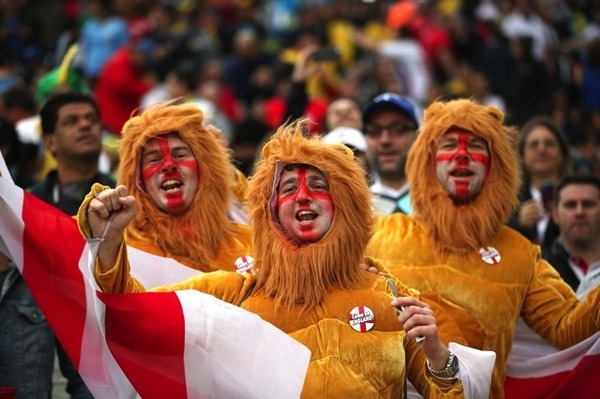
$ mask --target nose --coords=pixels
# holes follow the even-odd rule
[[[380,139],[379,137],[381,143],[390,143],[392,138],[392,134],[390,132],[388,128],[383,128],[380,135]]]
[[[173,170],[176,168],[176,165],[171,156],[166,156],[168,157],[165,157],[162,167],[163,172],[164,171],[168,171]]]
[[[460,149],[456,152],[455,156],[455,160],[461,162],[469,161],[471,159],[468,153],[467,152]]]
[[[301,184],[298,190],[296,198],[298,202],[303,202],[307,201],[311,198],[310,195],[310,194],[306,186],[302,185]]]

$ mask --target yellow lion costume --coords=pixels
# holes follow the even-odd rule
[[[380,217],[375,234],[368,245],[367,254],[385,260],[392,274],[406,284],[419,290],[423,297],[437,296],[460,327],[470,347],[495,351],[497,355],[490,397],[502,398],[506,363],[513,341],[517,321],[520,315],[532,329],[555,346],[563,348],[577,343],[600,329],[599,290],[592,292],[584,304],[580,302],[551,266],[541,258],[539,249],[515,231],[503,225],[516,205],[519,182],[518,159],[513,147],[514,130],[503,125],[504,115],[497,108],[480,105],[470,100],[464,99],[433,103],[425,112],[424,123],[408,155],[407,172],[414,215],[397,214]],[[460,128],[487,140],[490,153],[490,167],[482,190],[472,201],[464,204],[455,204],[438,180],[435,171],[436,141],[452,127]]]
[[[236,258],[251,254],[251,239],[248,227],[228,220],[228,209],[236,193],[234,187],[241,187],[240,177],[230,160],[228,150],[219,142],[217,137],[203,126],[204,116],[195,105],[167,102],[150,107],[139,116],[134,117],[124,126],[120,147],[121,158],[117,182],[127,186],[130,193],[136,197],[139,211],[126,231],[127,242],[131,246],[156,255],[172,258],[185,265],[205,272],[217,270],[236,270],[235,264]],[[178,132],[182,140],[190,146],[198,163],[201,177],[192,205],[184,214],[176,216],[159,210],[139,183],[142,150],[148,139],[170,132]],[[96,184],[79,209],[86,209],[93,196],[107,188]],[[87,223],[84,212],[80,212],[80,228],[85,231]]]
[[[358,267],[361,262],[373,262],[363,257],[364,248],[371,234],[374,220],[371,210],[371,198],[362,170],[354,161],[352,151],[341,145],[327,145],[317,138],[304,138],[302,124],[281,127],[263,150],[263,159],[257,164],[255,176],[250,180],[248,193],[252,224],[255,263],[255,275],[221,272],[208,273],[175,285],[155,289],[159,291],[178,289],[197,289],[244,308],[260,316],[308,347],[312,354],[302,394],[302,398],[401,398],[405,382],[405,374],[425,397],[463,397],[463,388],[459,379],[448,382],[435,379],[426,371],[424,354],[414,340],[408,340],[390,303],[394,296],[394,286],[404,296],[415,293],[394,279],[366,272]],[[327,177],[335,208],[333,222],[329,230],[319,242],[298,247],[290,242],[274,218],[270,208],[282,167],[291,164],[308,164],[317,168]],[[116,267],[103,274],[97,270],[96,278],[101,287],[107,292],[130,292],[144,289],[130,277],[126,257],[121,253]],[[369,307],[376,319],[373,328],[364,332],[354,331],[349,322],[350,313],[361,306]]]

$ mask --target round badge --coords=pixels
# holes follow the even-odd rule
[[[375,323],[375,318],[374,314],[368,307],[364,306],[358,306],[353,308],[348,316],[350,325],[355,331],[362,332],[366,332],[372,329]]]
[[[254,261],[253,257],[247,256],[243,256],[236,259],[235,264],[236,268],[236,272],[241,274],[247,272],[249,272],[253,265]]]
[[[494,265],[500,263],[501,259],[501,257],[499,253],[495,248],[491,247],[483,247],[479,249],[479,254],[481,255],[481,259],[486,263],[492,265]]]

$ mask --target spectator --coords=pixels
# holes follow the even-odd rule
[[[540,245],[544,248],[550,246],[559,233],[558,227],[551,218],[552,196],[555,186],[559,179],[571,171],[571,157],[568,142],[559,127],[550,119],[544,116],[538,116],[529,120],[520,130],[517,146],[522,165],[523,183],[519,192],[519,205],[508,224],[533,242]]]
[[[11,174],[14,180],[16,175],[18,175],[19,159],[21,143],[14,127],[9,120],[0,117],[0,151]]]
[[[215,133],[203,125],[204,119],[203,113],[194,105],[169,102],[154,105],[129,121],[123,131],[120,147],[121,166],[119,170],[118,182],[131,188],[138,199],[139,210],[126,232],[129,244],[138,249],[159,256],[171,258],[186,266],[206,272],[216,270],[236,270],[235,259],[251,254],[250,233],[246,225],[232,221],[228,212],[233,212],[235,201],[242,202],[245,194],[246,180],[235,168],[230,161],[227,150]],[[94,195],[107,187],[96,184],[93,188]],[[95,197],[88,195],[83,206]]]
[[[415,106],[409,101],[393,93],[383,93],[374,98],[363,110],[363,122],[367,145],[367,155],[372,171],[375,183],[371,186],[371,190],[376,196],[376,210],[382,214],[389,214],[397,212],[410,213],[410,208],[405,168],[409,149],[415,139],[417,130],[419,126]]]
[[[329,104],[326,110],[325,119],[325,128],[327,132],[339,127],[346,127],[360,130],[363,128],[362,121],[362,114],[361,107],[357,100],[349,97],[338,97]]]
[[[83,73],[90,87],[94,89],[96,81],[99,77],[103,68],[113,54],[120,48],[129,42],[128,28],[126,22],[121,18],[115,15],[113,9],[113,0],[90,0],[89,5],[89,11],[90,17],[83,25],[81,30],[80,45],[82,53],[81,58],[83,61]]]
[[[552,216],[554,221],[560,229],[560,235],[553,241],[552,246],[543,251],[543,256],[559,273],[562,278],[576,292],[581,282],[595,265],[600,265],[600,181],[598,177],[591,175],[569,175],[561,179],[557,185]]]
[[[104,127],[113,134],[119,134],[123,126],[132,114],[140,105],[142,96],[152,87],[153,81],[148,75],[153,57],[154,45],[150,39],[145,39],[137,43],[128,45],[121,48],[111,56],[99,77],[96,86],[95,91]]]
[[[29,191],[46,202],[51,204],[70,215],[74,215],[77,211],[86,194],[96,181],[109,186],[115,186],[115,181],[111,176],[98,172],[98,162],[102,147],[102,131],[98,108],[93,98],[88,95],[70,92],[52,96],[41,109],[40,114],[45,147],[56,159],[56,169],[50,171],[44,180],[32,186]]]
[[[224,65],[224,77],[227,84],[232,87],[235,92],[237,98],[242,101],[246,109],[251,109],[253,103],[256,99],[265,97],[271,94],[273,89],[271,86],[273,73],[272,69],[275,59],[263,50],[261,46],[259,34],[251,28],[242,28],[234,35],[234,52],[226,58]]]
[[[355,161],[358,163],[365,172],[365,176],[368,172],[368,167],[365,153],[366,153],[367,146],[365,138],[363,133],[356,129],[348,127],[337,127],[323,136],[323,141],[330,144],[343,144],[353,152]]]
[[[112,186],[116,185],[113,178],[98,172],[98,161],[102,147],[100,125],[97,105],[89,95],[68,92],[51,97],[43,107],[40,113],[45,146],[55,157],[57,168],[49,173],[44,180],[34,185],[30,190],[32,194],[70,215],[75,215],[85,195],[90,190],[93,183],[99,181]],[[65,353],[61,345],[56,342],[48,325],[43,322],[37,327],[39,336],[30,338],[40,344],[39,352],[43,354],[42,358],[45,363],[41,368],[33,369],[46,374],[51,378],[54,365],[54,349],[55,345],[62,374],[67,380],[67,392],[78,398],[92,398],[91,394]],[[45,320],[13,264],[11,268],[13,277],[7,278],[5,284],[12,284],[14,300],[25,300],[31,303],[30,320]],[[47,392],[24,396],[26,397],[42,397],[49,396],[52,388],[50,380]],[[27,381],[34,387],[37,376]],[[41,355],[37,353],[33,358],[37,358]],[[22,364],[15,360],[15,364]]]
[[[381,57],[385,57],[393,63],[394,77],[402,91],[399,93],[404,96],[412,99],[419,104],[423,104],[426,99],[432,77],[431,67],[429,61],[421,44],[412,36],[408,27],[403,26],[394,30],[395,36],[391,39],[378,42],[370,38],[359,31],[354,31],[354,40],[361,48],[372,52]]]

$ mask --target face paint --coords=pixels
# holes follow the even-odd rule
[[[311,166],[297,166],[282,172],[275,208],[282,229],[293,242],[299,245],[319,241],[328,231],[332,222],[334,208],[326,178],[318,169]]]
[[[144,186],[154,203],[160,208],[170,213],[177,214],[187,210],[192,201],[198,186],[198,164],[189,146],[181,139],[177,133],[170,134],[150,139],[145,147],[142,162],[142,174]]]
[[[486,141],[472,134],[459,130],[451,130],[443,136],[438,143],[435,158],[436,175],[448,193],[457,201],[466,201],[472,199],[481,189],[489,168],[489,153]]]

